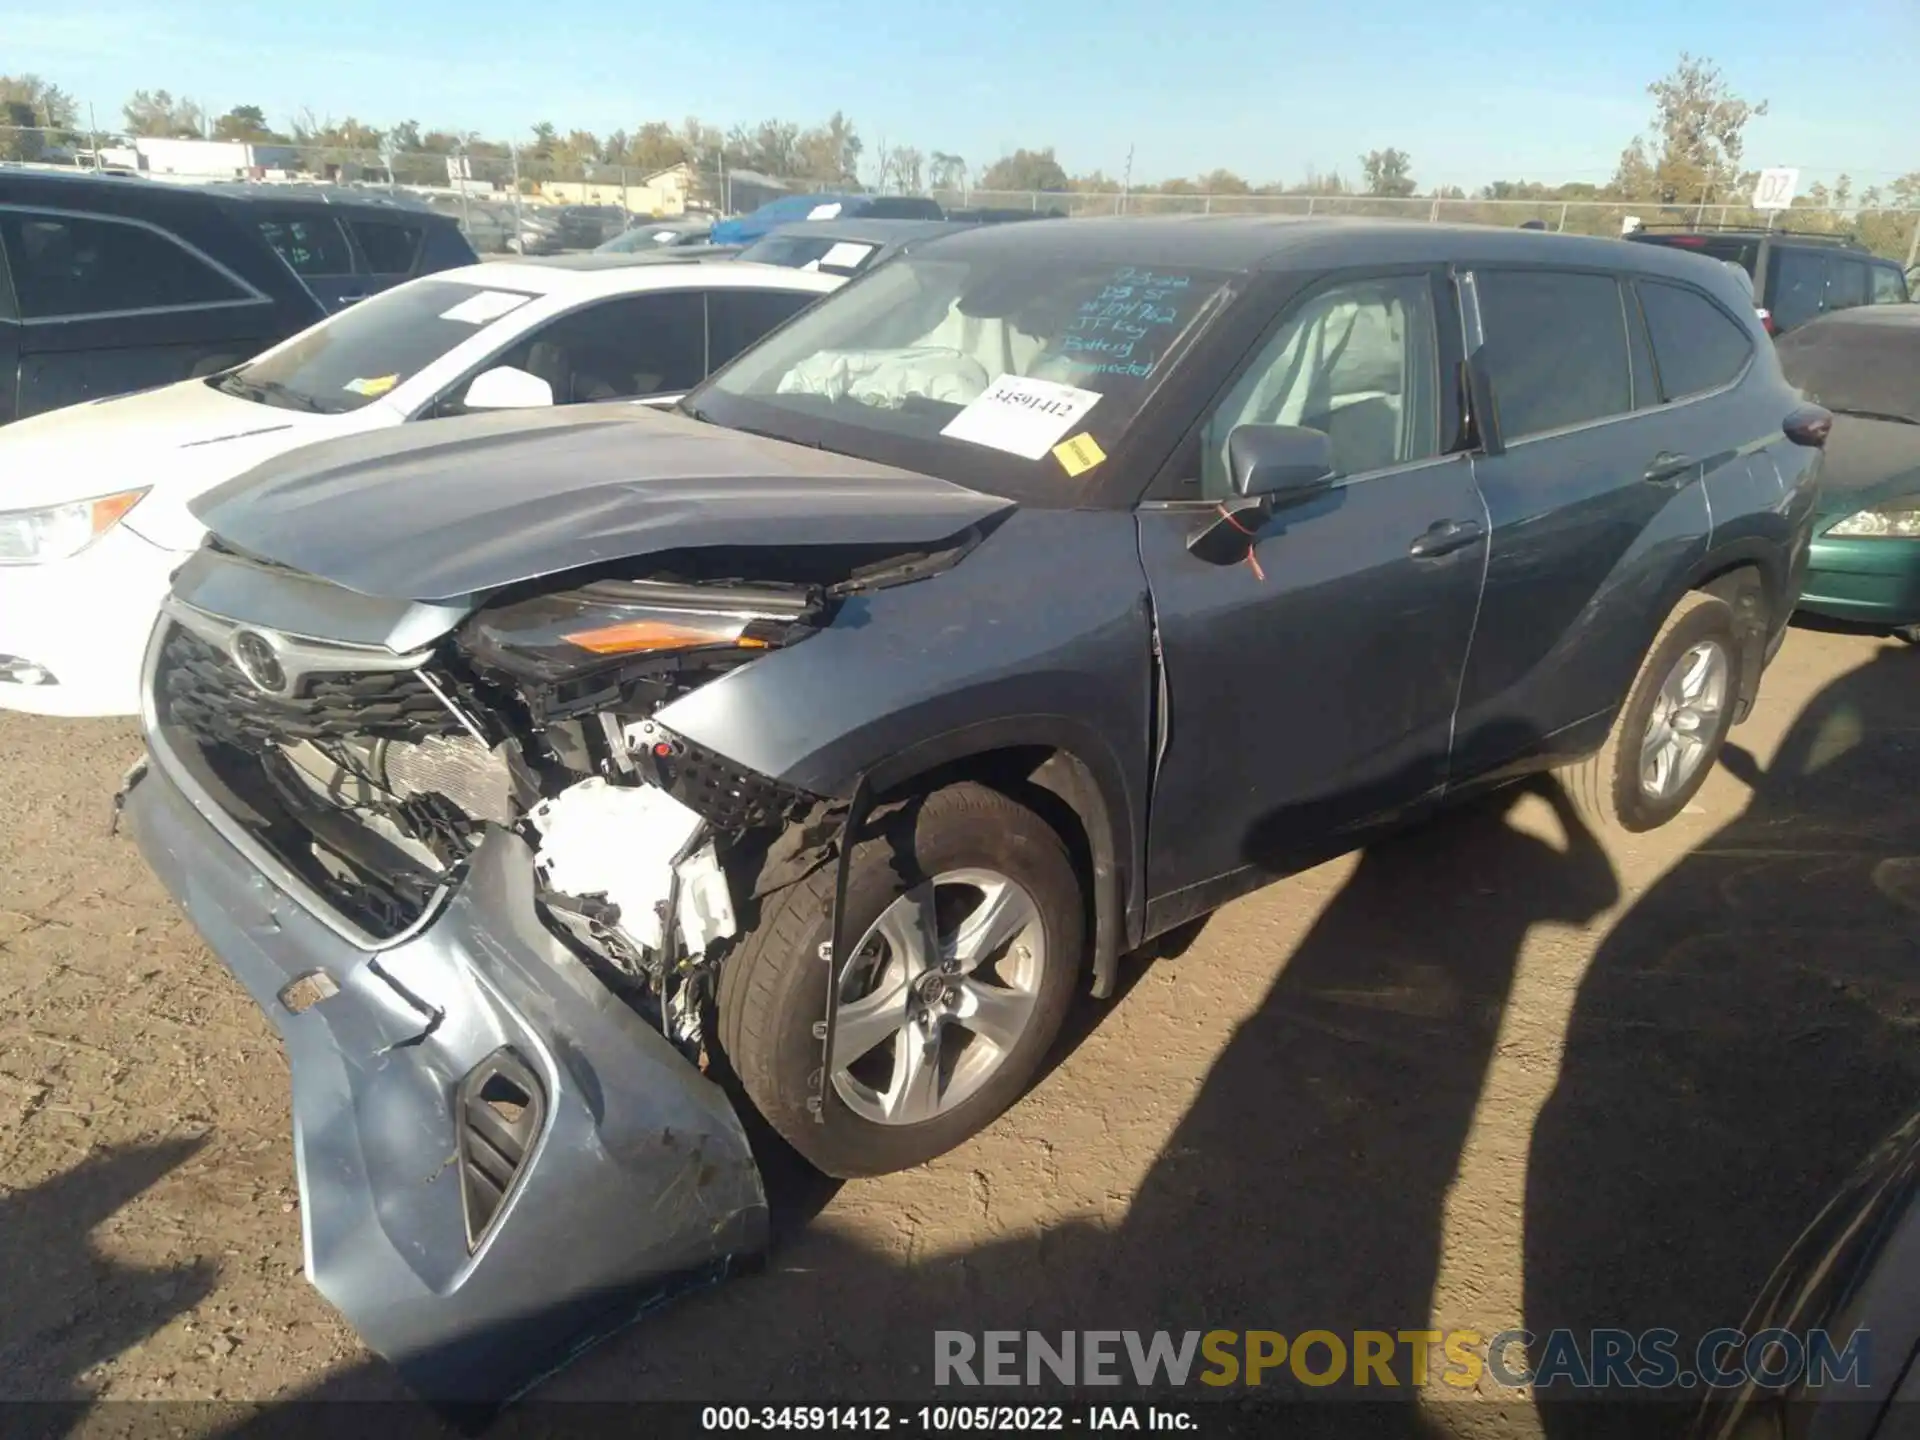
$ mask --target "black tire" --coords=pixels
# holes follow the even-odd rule
[[[824,1017],[827,976],[818,952],[830,939],[835,867],[829,866],[766,899],[763,911],[722,966],[716,1000],[718,1041],[725,1060],[755,1108],[804,1158],[829,1175],[852,1179],[911,1168],[956,1147],[992,1122],[1027,1090],[1057,1038],[1084,962],[1084,904],[1080,884],[1062,839],[1039,815],[1006,796],[976,784],[962,782],[876,817],[853,851],[848,872],[846,942],[851,949],[896,898],[932,876],[968,867],[994,870],[1024,887],[1038,911],[1046,944],[1034,1007],[1019,1038],[978,1090],[946,1112],[918,1124],[884,1124],[853,1112],[830,1084],[820,1118],[810,1109],[823,1049],[813,1027]]]
[[[1600,751],[1562,771],[1563,783],[1576,808],[1591,825],[1632,833],[1645,833],[1666,824],[1685,809],[1713,769],[1732,722],[1741,655],[1734,611],[1726,601],[1702,592],[1690,592],[1675,606],[1655,637]],[[1662,685],[1686,651],[1709,641],[1722,646],[1727,666],[1726,694],[1706,740],[1707,752],[1688,781],[1671,794],[1655,798],[1640,783],[1639,757]]]

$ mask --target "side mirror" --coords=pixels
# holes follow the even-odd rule
[[[504,409],[548,407],[555,403],[551,384],[526,371],[510,366],[499,366],[482,373],[471,382],[462,402],[468,410]]]
[[[1235,428],[1228,437],[1226,455],[1231,484],[1236,495],[1284,504],[1304,499],[1328,487],[1335,478],[1331,440],[1325,432],[1302,427],[1279,425],[1243,425]]]
[[[1315,429],[1281,425],[1241,425],[1229,434],[1225,453],[1234,499],[1222,502],[1187,538],[1189,552],[1205,562],[1223,565],[1237,563],[1250,555],[1254,535],[1276,510],[1298,504],[1330,490],[1336,478],[1330,436]]]

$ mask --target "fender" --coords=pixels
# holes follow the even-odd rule
[[[1143,871],[1139,832],[1118,762],[1105,740],[1089,726],[1062,715],[1030,715],[984,721],[934,735],[888,757],[867,773],[875,794],[897,790],[937,770],[1013,750],[1045,747],[1053,753],[1027,779],[1056,796],[1074,812],[1087,838],[1093,886],[1093,995],[1103,999],[1112,993],[1119,955],[1139,943],[1144,919],[1144,894],[1136,879]]]

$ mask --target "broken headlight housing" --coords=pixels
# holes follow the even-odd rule
[[[786,644],[811,629],[820,612],[819,596],[806,588],[686,584],[616,578],[482,609],[461,631],[460,645],[476,664],[524,683],[551,685],[634,663],[704,652],[720,663],[736,663]]]

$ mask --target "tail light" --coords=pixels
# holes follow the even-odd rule
[[[1792,410],[1783,422],[1783,431],[1793,443],[1811,448],[1823,448],[1831,431],[1834,417],[1831,412],[1819,405],[1805,404]]]
[[[1768,309],[1760,308],[1757,313],[1766,332],[1770,337],[1778,334],[1777,326]]]

